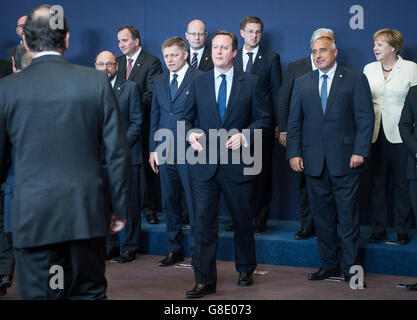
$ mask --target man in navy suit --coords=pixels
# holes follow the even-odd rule
[[[292,97],[288,123],[287,144],[287,157],[294,172],[305,172],[312,211],[317,235],[319,254],[323,264],[318,271],[309,275],[309,280],[321,280],[334,276],[340,276],[341,270],[347,281],[351,277],[350,267],[358,263],[359,237],[360,230],[359,225],[358,196],[359,178],[365,159],[369,156],[374,122],[374,115],[371,92],[367,80],[362,73],[340,66],[336,63],[337,51],[334,40],[327,37],[320,37],[313,41],[311,48],[314,60],[318,69],[296,79]],[[338,233],[341,241],[339,246]]]
[[[253,231],[253,213],[252,198],[254,174],[247,174],[248,165],[241,161],[232,161],[232,156],[240,156],[250,148],[262,143],[260,133],[259,140],[253,141],[258,132],[254,130],[268,128],[270,121],[270,115],[264,103],[263,92],[257,81],[256,77],[248,73],[242,72],[233,67],[233,61],[237,53],[237,36],[226,31],[217,31],[212,38],[212,58],[215,70],[199,75],[193,79],[185,112],[186,129],[194,125],[197,129],[191,131],[187,140],[199,156],[197,163],[189,166],[190,177],[194,200],[195,224],[195,244],[194,255],[195,287],[186,294],[188,298],[197,298],[216,292],[217,273],[216,268],[216,255],[218,239],[218,213],[220,193],[223,192],[234,226],[235,265],[239,275],[238,285],[248,286],[253,283],[252,275],[256,267],[255,245]]]
[[[111,52],[107,51],[103,51],[96,56],[95,64],[96,69],[106,73],[116,95],[118,102],[131,153],[133,166],[132,185],[132,192],[128,210],[127,222],[125,228],[119,233],[124,240],[120,247],[119,235],[115,234],[108,237],[106,247],[106,259],[109,260],[115,257],[114,261],[121,263],[133,261],[136,257],[136,253],[139,249],[140,245],[141,221],[139,189],[139,172],[142,159],[140,138],[141,134],[141,127],[143,119],[143,109],[138,89],[135,83],[117,76],[118,66],[115,55]]]
[[[162,48],[163,57],[169,71],[155,77],[152,102],[149,149],[150,151],[149,162],[154,172],[160,174],[162,201],[163,199],[166,222],[168,245],[168,255],[159,262],[159,266],[169,266],[184,260],[183,250],[182,215],[181,196],[184,189],[191,225],[191,231],[193,231],[194,217],[187,165],[184,157],[180,158],[177,151],[185,150],[185,137],[183,132],[181,142],[177,142],[181,133],[177,128],[178,120],[182,118],[193,75],[198,72],[188,66],[187,61],[188,52],[184,40],[179,37],[173,37],[164,41]],[[163,142],[158,143],[158,129],[167,129],[172,135]],[[158,145],[167,146],[164,150],[158,149]]]
[[[235,68],[239,70],[254,74],[258,77],[258,82],[264,90],[265,100],[269,111],[273,117],[272,120],[276,119],[275,112],[277,109],[278,92],[281,84],[282,76],[280,58],[279,54],[267,49],[259,44],[261,39],[264,26],[263,22],[259,17],[249,16],[243,19],[240,23],[240,34],[244,41],[244,47],[239,49],[236,57],[234,63]],[[269,207],[272,195],[272,155],[274,144],[274,124],[272,121],[270,127],[263,131],[262,161],[263,160],[261,173],[255,179],[254,197],[255,225],[254,232],[258,234],[265,232],[269,213]]]

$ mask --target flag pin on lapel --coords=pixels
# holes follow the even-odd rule
[[[140,67],[140,64],[137,64],[138,67]]]
[[[260,55],[258,59],[261,59],[263,57],[261,56]]]
[[[119,87],[116,89],[120,91],[120,87]]]
[[[207,62],[208,58],[208,57],[206,57],[205,59]]]
[[[341,74],[338,76],[341,78],[344,76]]]

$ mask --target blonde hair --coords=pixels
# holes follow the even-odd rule
[[[401,33],[397,30],[388,28],[378,30],[374,35],[373,38],[374,42],[377,38],[381,38],[385,41],[391,46],[395,49],[395,54],[399,55],[401,54],[403,49],[404,39]]]

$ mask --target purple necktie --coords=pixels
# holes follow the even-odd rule
[[[126,80],[128,80],[131,72],[132,71],[132,67],[133,59],[129,58],[128,60],[128,64],[126,72]]]

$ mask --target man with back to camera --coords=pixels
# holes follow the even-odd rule
[[[314,61],[318,69],[296,79],[292,96],[288,123],[287,156],[294,171],[305,173],[317,236],[318,248],[322,265],[318,271],[307,276],[309,280],[322,280],[343,274],[347,282],[351,278],[350,267],[358,264],[359,238],[360,232],[358,202],[358,191],[360,174],[364,167],[365,158],[369,157],[374,120],[372,97],[367,79],[363,73],[337,65],[336,58],[338,53],[334,39],[318,35],[318,39],[313,39],[311,47]]]
[[[296,78],[312,71],[317,70],[312,54],[307,57],[290,63],[284,75],[282,84],[279,90],[278,99],[278,124],[279,132],[277,132],[280,144],[284,147],[286,146],[287,127],[288,117],[293,89]],[[315,231],[312,213],[308,198],[305,175],[302,172],[298,174],[299,178],[298,191],[299,209],[301,220],[301,229],[294,235],[295,240],[303,240],[315,236]],[[313,32],[310,42],[310,46],[312,45],[313,39],[317,39],[319,35],[329,37],[335,41],[333,30],[326,28],[319,28]]]
[[[144,162],[141,168],[140,179],[140,192],[142,211],[149,224],[158,224],[159,220],[157,216],[157,211],[161,208],[160,189],[160,184],[158,176],[154,173],[147,159],[149,152],[149,144],[150,114],[152,97],[153,83],[154,77],[162,72],[162,67],[159,59],[143,50],[139,30],[133,26],[124,26],[118,29],[117,35],[119,47],[123,55],[117,58],[118,68],[117,76],[124,79],[134,81],[137,85],[141,98],[144,110],[143,117],[141,140],[142,155],[144,156]]]
[[[112,52],[104,51],[96,55],[95,64],[96,69],[106,73],[116,96],[118,101],[121,115],[131,153],[133,169],[131,194],[126,225],[120,233],[123,239],[123,243],[120,243],[120,238],[118,233],[107,237],[106,246],[106,260],[111,260],[120,263],[125,263],[133,261],[136,257],[136,252],[138,252],[140,247],[141,223],[139,188],[139,170],[142,163],[141,144],[140,138],[143,113],[143,109],[136,83],[116,76],[118,65],[116,57]]]
[[[52,29],[50,25],[51,6],[43,5],[36,8],[29,14],[24,30],[23,43],[33,59],[24,72],[18,73],[0,81],[0,170],[3,169],[7,149],[7,142],[11,142],[15,157],[15,186],[13,204],[13,243],[15,252],[19,294],[22,299],[105,299],[107,283],[105,276],[105,238],[109,232],[118,232],[124,225],[130,191],[131,163],[130,153],[115,97],[106,75],[95,70],[71,64],[63,56],[69,45],[68,25],[64,17],[63,28]],[[61,275],[61,281],[54,286],[50,285],[51,271]],[[107,174],[103,172],[101,157],[101,147],[104,145]],[[110,199],[106,200],[106,188]]]

